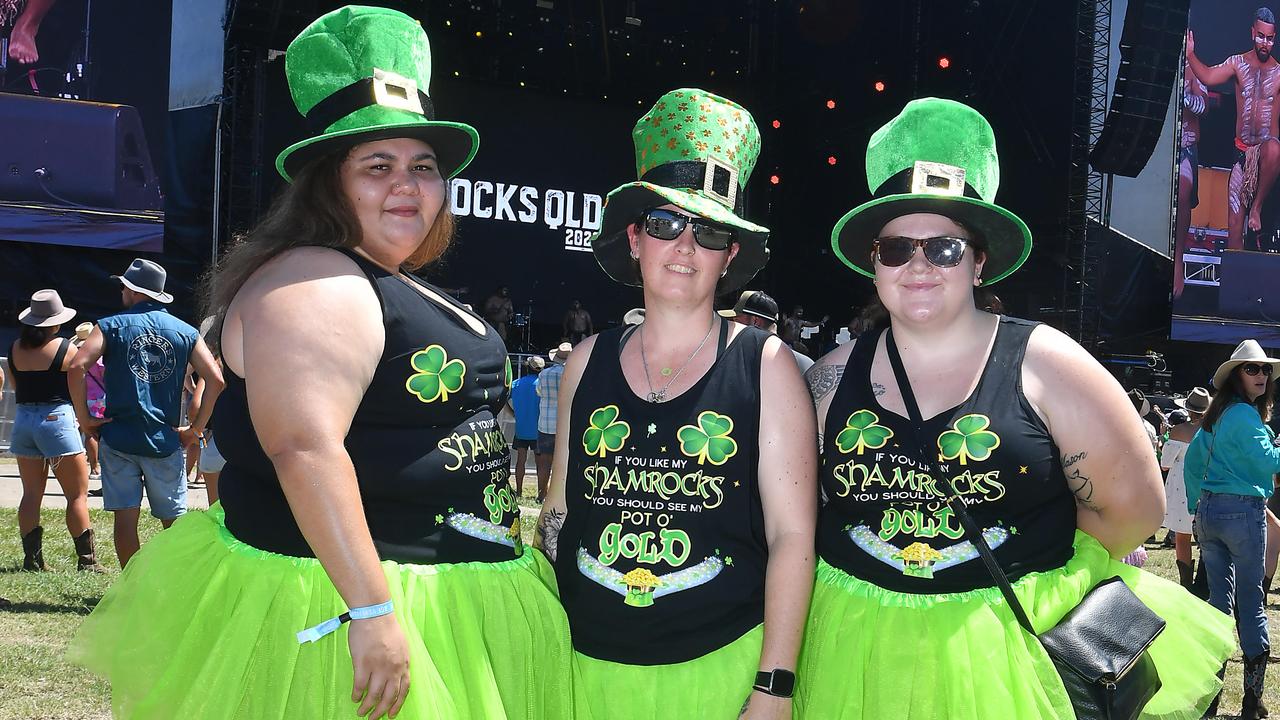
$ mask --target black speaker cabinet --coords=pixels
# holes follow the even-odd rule
[[[1227,250],[1222,253],[1220,272],[1219,303],[1219,316],[1234,319],[1280,323],[1280,292],[1276,289],[1280,279],[1280,254],[1238,250]]]
[[[74,204],[113,209],[162,210],[160,189],[137,110],[129,106],[0,93],[0,118],[4,118],[0,132],[0,200],[30,200],[61,205]]]

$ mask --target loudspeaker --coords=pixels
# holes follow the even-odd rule
[[[1119,47],[1121,56],[1110,107],[1102,132],[1090,156],[1091,165],[1097,172],[1136,177],[1148,162],[1160,135],[1182,58],[1181,54],[1190,0],[1129,0]]]
[[[1280,254],[1238,250],[1224,250],[1221,255],[1219,293],[1219,317],[1234,319],[1280,323],[1280,292],[1276,292],[1274,288],[1280,276]]]
[[[137,109],[129,106],[0,93],[0,115],[4,120],[0,143],[0,200],[31,200],[65,205],[74,204],[113,209],[162,210],[162,198]]]

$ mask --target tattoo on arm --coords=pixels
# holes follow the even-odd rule
[[[816,406],[826,395],[831,393],[839,384],[844,372],[844,366],[827,364],[829,365],[819,365],[812,367],[806,376],[811,396]]]
[[[565,516],[565,512],[552,508],[545,511],[539,521],[535,535],[536,546],[541,548],[552,561],[556,560],[558,545],[558,539]]]
[[[886,389],[884,385],[879,383],[872,383],[873,395],[877,397],[883,396],[886,393]]]
[[[1094,487],[1090,478],[1082,473],[1079,467],[1075,467],[1079,461],[1087,457],[1087,451],[1082,451],[1076,454],[1063,457],[1063,467],[1068,487],[1075,497],[1079,504],[1094,512],[1100,512],[1101,508],[1091,500],[1094,492]]]
[[[749,694],[743,705],[738,716],[740,719],[746,715],[751,699],[751,694]]]

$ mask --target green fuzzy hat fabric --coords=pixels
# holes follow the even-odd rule
[[[379,7],[346,6],[315,19],[288,47],[285,56],[286,77],[295,106],[304,117],[322,103],[354,84],[374,78],[374,83],[360,90],[349,103],[340,103],[340,115],[313,136],[287,147],[277,158],[276,168],[287,181],[309,162],[330,152],[372,140],[407,137],[419,139],[433,146],[442,176],[453,177],[473,159],[479,143],[478,133],[471,126],[461,123],[437,121],[430,116],[429,102],[419,110],[419,92],[426,94],[430,85],[432,61],[429,41],[419,22],[404,13]]]
[[[994,134],[988,121],[973,108],[953,100],[925,98],[909,102],[900,114],[873,134],[867,148],[866,175],[874,199],[851,210],[839,220],[832,233],[832,246],[838,258],[859,273],[874,278],[872,243],[882,227],[894,218],[913,213],[931,213],[947,216],[967,226],[985,246],[987,259],[983,269],[982,286],[993,284],[1013,273],[1026,261],[1032,246],[1031,232],[1020,218],[994,203],[1000,180],[999,162]]]
[[[720,292],[744,286],[768,261],[768,229],[741,218],[742,192],[754,168],[760,149],[760,133],[752,115],[739,104],[701,89],[683,88],[665,93],[632,129],[638,181],[622,185],[607,195],[601,229],[592,239],[592,248],[600,265],[613,280],[630,285],[641,285],[638,269],[631,257],[626,230],[647,209],[670,203],[692,214],[736,229],[739,251],[719,285]]]

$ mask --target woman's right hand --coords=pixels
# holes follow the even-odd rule
[[[358,716],[368,716],[372,720],[385,716],[394,718],[399,712],[409,692],[409,656],[406,637],[393,613],[377,617],[351,621],[348,639],[354,673],[352,701],[359,703]]]

